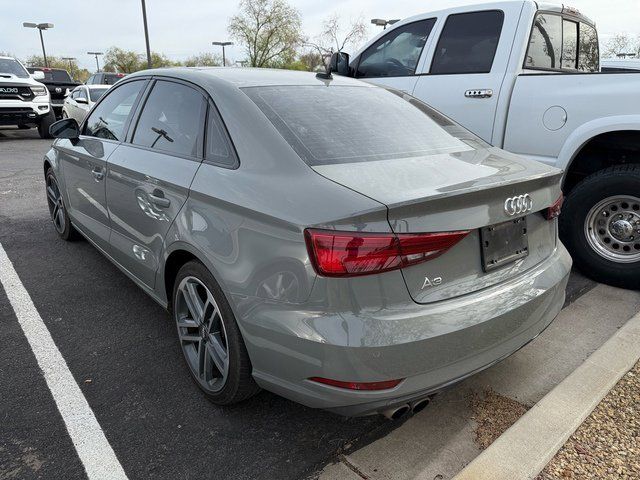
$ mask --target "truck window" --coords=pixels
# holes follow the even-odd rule
[[[562,19],[559,15],[543,14],[538,14],[535,20],[526,57],[525,66],[531,68],[556,69],[560,69],[560,62],[562,46]]]
[[[599,70],[599,44],[596,29],[585,22],[580,23],[579,40],[578,70],[590,72],[595,72]]]
[[[435,23],[435,19],[428,19],[397,27],[378,40],[361,54],[355,77],[362,78],[408,76],[414,74],[421,54],[427,39]]]
[[[431,68],[431,74],[451,74],[490,73],[497,48],[504,20],[504,13],[500,11],[483,11],[450,15],[447,20],[437,45]]]
[[[578,28],[578,24],[575,22],[567,20],[563,20],[563,35],[561,68],[564,69],[573,70],[577,69]]]

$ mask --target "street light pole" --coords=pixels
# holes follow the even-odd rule
[[[87,52],[87,54],[96,56],[95,57],[97,69],[97,72],[100,72],[99,62],[98,59],[98,55],[103,55],[103,53],[101,52]]]
[[[401,20],[399,19],[393,19],[389,20],[376,18],[377,19],[371,19],[371,23],[377,26],[382,26],[384,31],[385,30],[387,25],[392,25]]]
[[[65,60],[69,62],[69,70],[71,73],[72,78],[73,76],[73,68],[72,61],[77,59],[74,57],[62,57],[62,60]]]
[[[212,42],[212,45],[219,46],[223,47],[222,48],[223,63],[223,67],[227,65],[226,64],[225,47],[228,46],[233,45],[233,42],[227,41],[223,42]]]
[[[50,23],[39,23],[39,24],[28,22],[24,22],[22,27],[29,28],[38,28],[39,32],[41,43],[43,53],[43,57],[45,65],[45,67],[49,67],[44,42],[43,35],[42,31],[48,29],[55,27]]]
[[[151,69],[152,67],[151,54],[149,40],[148,29],[145,0],[141,0],[143,17],[144,28],[146,47],[147,60],[148,68]]]

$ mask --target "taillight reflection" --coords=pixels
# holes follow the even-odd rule
[[[562,206],[564,201],[564,196],[562,192],[559,197],[554,203],[554,204],[547,208],[544,212],[544,217],[548,220],[552,220],[550,219],[556,218],[560,215]]]
[[[317,274],[332,277],[344,277],[380,273],[405,267],[433,259],[441,255],[467,235],[469,231],[444,232],[417,234],[404,234],[349,232],[307,229],[305,233],[309,254]]]

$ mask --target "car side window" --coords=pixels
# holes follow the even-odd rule
[[[599,43],[596,29],[588,24],[581,22],[579,28],[579,39],[578,46],[579,50],[578,55],[578,71],[595,72],[599,70]]]
[[[355,77],[362,78],[408,76],[414,74],[423,49],[435,23],[435,19],[426,19],[395,28],[377,41],[361,54]]]
[[[75,89],[71,92],[71,98],[75,100],[76,99],[78,98],[80,87],[79,87]]]
[[[525,62],[525,67],[551,69],[559,69],[561,64],[562,40],[562,19],[559,15],[547,14],[538,14],[535,20],[530,40]]]
[[[136,127],[132,142],[133,144],[185,156],[198,157],[202,156],[202,147],[204,131],[204,121],[207,103],[203,95],[195,89],[180,83],[165,81],[157,81],[146,101]]]
[[[495,56],[501,33],[505,14],[501,11],[480,11],[475,12],[450,15],[447,19],[436,48],[431,68],[431,74],[453,74],[490,73]]]
[[[207,120],[206,149],[205,159],[209,162],[227,167],[233,167],[237,164],[235,156],[233,154],[231,145],[225,132],[225,128],[215,106],[209,102],[209,111]]]
[[[146,82],[145,80],[135,80],[137,81],[128,82],[110,91],[93,111],[87,120],[84,129],[84,135],[107,139],[120,141],[124,140],[125,126],[135,104]]]
[[[94,84],[93,83],[95,77],[95,74],[89,77],[85,83],[88,85]]]
[[[577,69],[578,43],[578,23],[567,20],[563,20],[563,36],[561,69],[572,70]]]

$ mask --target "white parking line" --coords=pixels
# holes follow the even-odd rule
[[[90,480],[121,480],[127,477],[88,403],[75,380],[32,301],[29,294],[22,284],[2,245],[0,243],[0,281],[12,306],[21,327],[35,356],[76,450]]]

